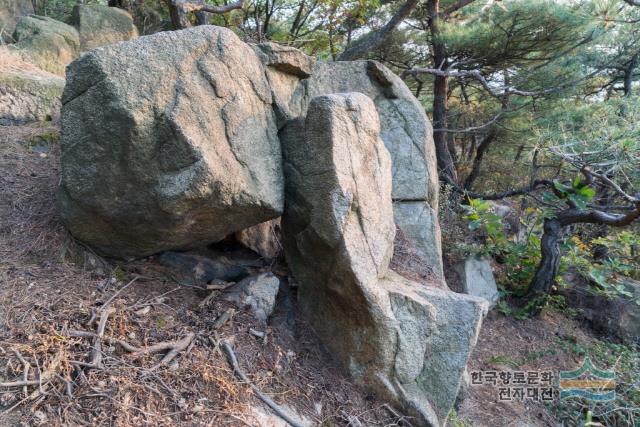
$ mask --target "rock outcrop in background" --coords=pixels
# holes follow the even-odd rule
[[[15,29],[13,38],[17,42],[10,47],[23,55],[25,59],[44,70],[55,74],[64,75],[66,65],[78,57],[80,50],[79,32],[73,27],[64,23],[51,18],[34,15],[28,15],[19,20]]]
[[[60,100],[65,84],[64,78],[47,72],[27,63],[19,56],[5,47],[0,47],[0,126],[17,125],[35,121],[41,121],[50,120],[59,115],[60,105]]]
[[[20,17],[34,13],[33,3],[29,0],[0,0],[0,40],[7,42],[13,41],[12,38],[13,32]]]
[[[162,33],[90,51],[69,65],[62,109],[62,181],[59,194],[61,216],[71,233],[103,254],[125,258],[204,246],[233,234],[267,258],[273,253],[278,219],[283,212],[283,244],[287,262],[300,285],[299,300],[302,311],[325,344],[358,382],[413,415],[420,425],[442,425],[455,400],[468,357],[474,345],[487,302],[483,300],[407,280],[389,269],[397,225],[412,242],[434,272],[434,280],[441,278],[441,255],[437,215],[437,178],[430,123],[402,80],[374,61],[319,63],[295,49],[269,44],[249,46],[230,30],[204,25],[181,31]],[[257,298],[254,284],[239,292],[238,302],[250,305],[265,320],[275,294]],[[277,292],[275,279],[270,289]]]
[[[0,36],[11,43],[0,48],[0,124],[6,125],[49,120],[58,116],[64,80],[56,76],[64,76],[67,65],[78,57],[83,50],[137,37],[138,33],[129,14],[121,9],[98,5],[76,5],[76,27],[67,24],[48,17],[33,15],[33,7],[30,0],[0,0],[0,27],[3,31]]]
[[[79,4],[74,7],[72,14],[72,24],[78,29],[80,40],[80,49],[84,51],[122,41],[130,40],[138,37],[138,31],[133,22],[131,15],[124,10],[114,7],[107,7],[99,5],[89,5]]]

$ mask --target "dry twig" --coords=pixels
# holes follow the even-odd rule
[[[222,347],[227,357],[227,359],[235,374],[252,389],[256,396],[268,406],[281,418],[294,427],[303,427],[303,423],[300,421],[293,418],[271,399],[260,391],[255,385],[250,382],[248,378],[240,368],[235,354],[228,341],[222,341]]]

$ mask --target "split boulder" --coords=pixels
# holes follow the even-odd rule
[[[375,61],[314,62],[309,77],[301,79],[304,74],[295,75],[281,64],[273,65],[276,58],[280,61],[289,60],[293,66],[297,64],[308,64],[303,53],[298,51],[297,56],[290,52],[286,55],[263,57],[272,87],[277,114],[281,121],[305,116],[310,100],[319,95],[346,92],[358,92],[366,95],[373,100],[380,120],[380,135],[391,156],[392,170],[392,196],[394,204],[395,222],[415,248],[418,254],[440,280],[444,281],[439,223],[437,214],[438,206],[438,177],[431,125],[421,105],[403,81],[383,65]]]

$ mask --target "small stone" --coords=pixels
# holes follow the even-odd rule
[[[244,279],[224,292],[222,299],[228,301],[233,302],[241,308],[248,307],[250,310],[260,321],[265,322],[273,312],[275,305],[280,282],[278,278],[272,273],[264,273],[256,276],[251,276]]]
[[[150,312],[151,308],[150,306],[145,306],[145,307],[141,309],[136,311],[135,314],[138,316],[144,316],[148,314]]]

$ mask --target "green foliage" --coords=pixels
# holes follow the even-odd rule
[[[525,291],[534,274],[540,259],[540,240],[539,235],[543,219],[530,214],[537,210],[529,210],[522,225],[528,224],[530,228],[526,232],[524,239],[510,238],[506,235],[505,225],[500,216],[494,213],[491,208],[491,204],[487,201],[476,199],[470,199],[468,205],[463,206],[465,213],[464,217],[468,222],[469,229],[486,233],[486,242],[478,248],[465,248],[468,255],[488,255],[500,260],[504,268],[503,275],[498,277],[498,283],[504,288],[506,293],[513,293],[521,296]]]
[[[629,280],[640,280],[640,234],[632,230],[624,230],[615,234],[593,239],[587,244],[582,241],[578,236],[574,236],[566,242],[565,253],[561,261],[564,269],[571,269],[581,275],[591,283],[590,291],[605,296],[635,298],[628,284]],[[606,256],[595,260],[592,254],[597,245],[602,252],[606,252]],[[640,306],[640,299],[636,298],[634,302]]]
[[[586,210],[587,203],[591,201],[596,194],[595,190],[587,185],[578,177],[573,180],[570,186],[562,184],[558,180],[554,180],[554,188],[555,190],[554,195],[561,200],[568,200],[574,204],[579,209]],[[550,200],[548,196],[546,196],[546,200]]]
[[[463,206],[469,229],[477,233],[484,233],[485,241],[480,245],[459,245],[463,255],[490,256],[499,260],[502,266],[501,274],[496,276],[503,295],[523,296],[526,292],[540,261],[540,242],[541,228],[544,218],[552,214],[553,210],[530,208],[525,211],[522,222],[530,227],[518,238],[508,238],[502,219],[492,211],[490,202],[471,198],[468,205]],[[563,254],[560,261],[560,273],[575,271],[589,281],[592,292],[608,297],[620,296],[629,298],[634,297],[628,284],[628,280],[640,280],[640,233],[632,229],[592,239],[585,243],[577,234],[566,240],[561,247]],[[498,310],[504,314],[519,319],[526,318],[539,307],[551,308],[572,314],[561,295],[544,295],[522,307],[514,308],[505,300],[498,301]],[[556,189],[579,206],[583,206],[593,198],[593,190],[577,179],[570,185],[556,184]],[[608,255],[600,259],[594,259],[593,253],[596,245]],[[562,286],[571,286],[558,276],[557,281]],[[640,305],[640,299],[636,298],[634,302]]]

